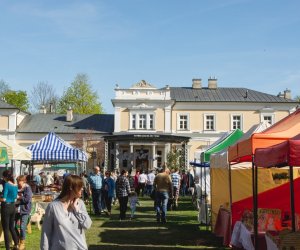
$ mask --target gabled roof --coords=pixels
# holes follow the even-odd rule
[[[229,88],[223,87],[215,89],[211,89],[206,87],[200,89],[196,89],[189,87],[171,87],[171,99],[174,99],[178,102],[249,102],[257,102],[280,103],[298,103],[297,101],[288,99],[265,93],[245,88]]]
[[[74,114],[71,122],[66,121],[66,115],[60,114],[34,114],[26,117],[19,126],[17,130],[18,133],[47,133],[50,131],[55,131],[55,133],[86,133],[90,132],[103,134],[112,133],[114,129],[114,115],[108,114],[92,114],[86,115],[78,114]]]

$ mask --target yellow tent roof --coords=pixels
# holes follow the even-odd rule
[[[9,160],[31,160],[32,156],[32,155],[31,151],[15,143],[10,141],[2,136],[0,136],[0,147],[6,147]]]

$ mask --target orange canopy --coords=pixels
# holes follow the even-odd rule
[[[262,132],[260,133],[255,133],[249,138],[239,142],[234,145],[229,147],[228,152],[228,162],[235,162],[252,161],[252,156],[256,148],[265,148],[285,141],[299,134],[300,128],[300,109],[297,109],[295,112],[284,118]]]

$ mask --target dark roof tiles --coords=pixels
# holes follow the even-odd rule
[[[261,102],[278,103],[282,103],[297,102],[294,100],[286,99],[281,97],[245,88],[222,88],[212,89],[206,88],[196,89],[184,87],[171,87],[171,98],[179,102]]]
[[[43,133],[52,131],[56,133],[86,133],[90,131],[93,133],[112,133],[114,128],[114,115],[106,114],[94,114],[86,115],[74,114],[71,122],[66,121],[66,115],[60,114],[34,114],[26,117],[22,122],[17,130],[19,132],[26,133]]]

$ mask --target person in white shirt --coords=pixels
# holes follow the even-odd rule
[[[53,184],[54,180],[51,174],[49,173],[51,172],[47,172],[47,174],[45,178],[45,186],[49,186]]]
[[[155,170],[153,170],[149,172],[147,176],[146,192],[147,195],[150,195],[153,189],[153,184],[155,176],[154,171]]]
[[[139,196],[141,190],[141,195],[144,196],[145,189],[147,181],[147,175],[143,172],[145,171],[142,171],[138,178],[138,193],[137,193]]]

